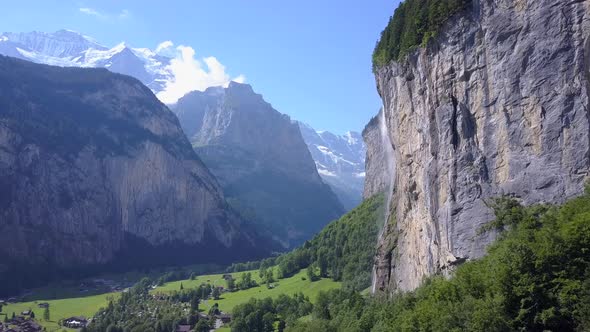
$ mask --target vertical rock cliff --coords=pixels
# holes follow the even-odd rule
[[[196,261],[212,259],[212,254],[199,249],[214,247],[228,261],[236,257],[230,250],[239,248],[237,255],[261,254],[262,249],[255,244],[254,233],[245,228],[240,218],[228,209],[219,185],[192,149],[173,113],[156,99],[149,89],[133,78],[111,73],[104,69],[86,69],[53,67],[0,56],[0,255],[4,258],[0,264],[0,280],[7,262],[29,263],[68,269],[111,263],[115,258],[134,257],[148,264],[171,263],[177,260]],[[132,259],[121,263],[129,266],[140,262]],[[10,278],[17,277],[9,270]]]
[[[590,1],[522,0],[474,0],[467,9],[451,17],[428,45],[411,52],[401,60],[376,68],[377,87],[383,100],[387,130],[395,155],[395,193],[390,202],[395,215],[386,225],[379,243],[374,280],[377,290],[414,290],[427,275],[446,273],[462,261],[481,257],[495,234],[478,234],[479,228],[494,217],[486,203],[490,198],[502,195],[515,196],[525,204],[561,202],[582,192],[590,169],[589,67],[590,63]],[[374,125],[370,124],[365,132],[368,149],[368,166],[380,155],[379,139],[374,138]],[[382,187],[371,183],[371,167],[367,167],[366,196]]]
[[[303,139],[298,125],[287,116],[278,112],[248,85],[233,82],[226,88],[210,88],[203,92],[198,91],[192,92],[181,98],[174,109],[185,132],[199,155],[219,181],[230,204],[246,218],[258,224],[287,248],[300,244],[345,212],[336,195],[320,178],[313,159]]]

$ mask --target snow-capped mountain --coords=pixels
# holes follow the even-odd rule
[[[365,159],[366,149],[361,134],[354,132],[348,132],[343,135],[336,135],[327,131],[317,131],[305,123],[299,122],[299,126],[303,137],[314,160],[318,171],[326,183],[330,185],[345,207],[350,210],[361,202],[365,175]]]
[[[70,30],[60,30],[53,33],[38,32],[18,33],[1,33],[0,38],[0,54],[11,56],[38,63],[60,66],[89,67],[106,68],[113,72],[129,75],[138,79],[147,86],[156,94],[163,90],[167,82],[172,79],[173,75],[168,68],[171,59],[146,48],[131,48],[122,42],[111,49],[101,45],[91,38]]]

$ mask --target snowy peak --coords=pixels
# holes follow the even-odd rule
[[[75,56],[88,49],[106,49],[104,46],[100,45],[90,38],[73,31],[67,30],[60,30],[53,33],[37,32],[37,31],[26,33],[3,33],[1,39],[5,41],[10,41],[22,47],[26,51],[39,53],[51,57],[57,57],[62,58]]]
[[[106,68],[113,72],[119,73],[135,77],[147,86],[156,94],[164,90],[167,83],[175,78],[168,67],[172,59],[156,54],[156,52],[146,48],[131,48],[124,42],[110,48],[101,45],[91,38],[70,30],[60,30],[53,33],[38,32],[18,33],[7,32],[0,34],[0,54],[19,58],[38,63],[60,66]]]
[[[307,124],[300,123],[300,129],[305,140],[316,162],[320,168],[328,170],[334,174],[348,173],[353,172],[360,173],[364,172],[365,146],[360,134],[355,132],[348,132],[343,135],[337,135],[327,131],[317,131]]]
[[[342,135],[337,135],[327,131],[317,131],[307,124],[298,122],[303,137],[314,160],[319,174],[321,175],[325,182],[329,184],[338,196],[345,207],[350,209],[356,206],[360,202],[363,189],[365,173],[365,159],[366,149],[360,133],[350,131]]]

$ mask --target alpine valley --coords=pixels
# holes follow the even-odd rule
[[[225,33],[234,60],[272,76],[294,69],[307,80],[309,74],[329,76],[335,86],[324,86],[321,97],[338,102],[351,71],[357,45],[367,54],[366,73],[373,82],[383,107],[363,120],[364,131],[334,134],[282,113],[267,101],[282,88],[282,96],[299,93],[283,87],[299,80],[297,76],[271,77],[267,93],[227,75],[221,65],[222,79],[194,89],[170,102],[167,92],[179,79],[171,55],[158,49],[132,48],[123,43],[111,48],[73,31],[0,34],[0,115],[0,296],[0,331],[75,330],[97,332],[233,331],[237,332],[542,331],[590,331],[590,0],[400,0],[386,14],[387,23],[365,36],[378,17],[363,18],[360,11],[378,3],[316,5],[292,27],[278,10],[271,31],[265,14],[241,25],[227,22],[225,15],[242,7],[239,18],[252,11],[237,4],[223,7],[224,27],[210,27],[207,37]],[[115,14],[82,7],[80,11],[110,24],[116,20]],[[255,50],[262,60],[250,57],[251,48],[233,45],[260,45],[260,39],[270,44]],[[315,19],[332,33],[327,40],[314,25]],[[195,7],[170,3],[175,9],[195,13]],[[147,3],[165,17],[166,8]],[[353,43],[361,35],[372,44]],[[165,24],[177,28],[183,22],[171,20]]]

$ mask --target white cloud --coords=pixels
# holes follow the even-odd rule
[[[238,83],[245,83],[246,79],[244,75],[239,75],[239,76],[231,80]]]
[[[86,7],[79,8],[79,10],[82,13],[99,18],[105,18],[107,17],[103,14],[94,9]]]
[[[120,19],[126,19],[130,16],[130,12],[126,9],[124,9],[116,16]]]
[[[225,71],[225,67],[214,57],[207,57],[200,60],[195,57],[195,52],[193,48],[188,46],[181,45],[176,48],[176,52],[175,56],[167,67],[167,69],[174,77],[167,83],[163,91],[156,96],[163,102],[169,104],[175,103],[177,100],[189,92],[197,90],[203,91],[209,87],[218,86],[227,86],[232,79]],[[243,83],[246,79],[242,74],[233,80]],[[172,43],[162,42],[159,46],[173,47]]]
[[[126,9],[121,10],[118,14],[111,14],[102,12],[93,8],[87,7],[82,7],[78,9],[81,13],[95,17],[102,20],[109,20],[115,18],[121,20],[122,20],[126,19],[130,17],[130,12]]]
[[[156,47],[155,53],[160,53],[163,51],[169,50],[174,45],[172,41],[168,40],[161,43]]]

